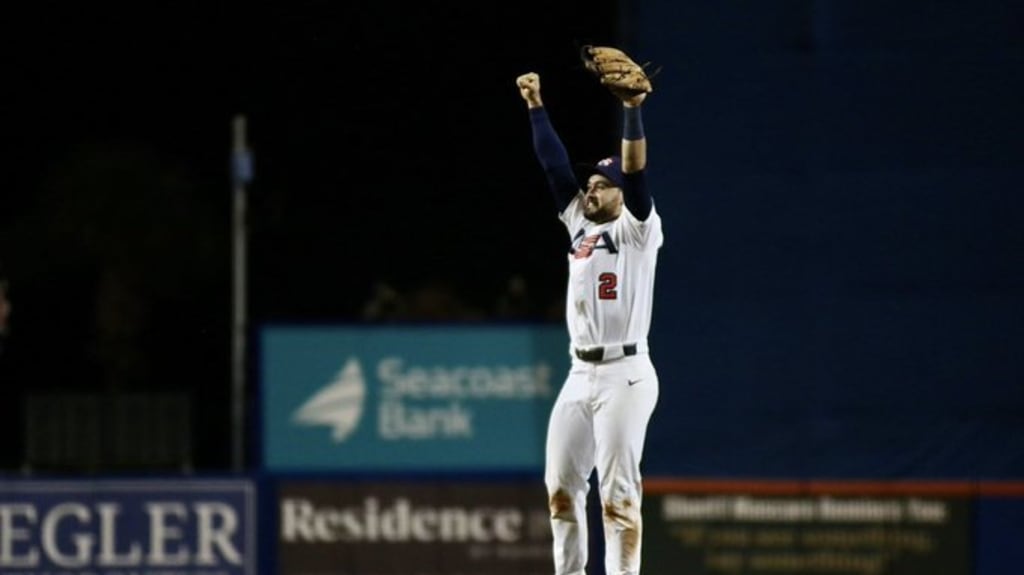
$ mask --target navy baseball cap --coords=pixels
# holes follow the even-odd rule
[[[582,179],[581,183],[585,190],[587,179],[594,174],[600,174],[613,182],[616,187],[622,188],[624,183],[624,178],[621,167],[622,165],[621,157],[617,156],[609,156],[599,161],[595,164],[578,164],[578,173]]]

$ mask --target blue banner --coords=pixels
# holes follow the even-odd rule
[[[49,481],[0,481],[0,573],[7,575],[119,575],[141,573],[152,575],[252,575],[256,573],[258,517],[255,486],[247,480],[172,480]]]
[[[433,471],[499,470],[534,471],[542,468],[547,416],[569,364],[568,338],[561,326],[453,327],[424,326],[390,328],[320,327],[265,327],[261,332],[261,366],[264,466],[272,470]]]

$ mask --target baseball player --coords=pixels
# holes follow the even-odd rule
[[[571,367],[550,414],[546,446],[545,483],[549,499],[554,545],[555,572],[559,575],[584,575],[588,550],[586,505],[590,474],[596,468],[601,500],[606,553],[605,566],[607,574],[639,574],[641,558],[641,458],[647,426],[659,396],[658,376],[649,356],[647,338],[650,325],[657,253],[663,241],[661,221],[645,183],[646,143],[640,110],[647,93],[621,94],[624,121],[620,156],[612,156],[584,169],[589,177],[582,189],[567,153],[551,123],[542,102],[540,77],[531,71],[515,80],[530,115],[534,150],[553,193],[560,220],[565,224],[571,241],[567,257],[569,272],[565,315],[570,339]]]

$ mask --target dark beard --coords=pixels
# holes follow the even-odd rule
[[[617,217],[610,208],[609,206],[606,206],[589,213],[585,208],[584,213],[584,217],[591,222],[599,224],[613,220]]]

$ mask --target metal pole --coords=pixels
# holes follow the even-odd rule
[[[244,468],[246,352],[247,321],[246,314],[246,268],[247,259],[246,184],[252,179],[252,164],[246,140],[246,117],[237,114],[232,123],[233,237],[233,308],[232,331],[232,466],[235,472],[241,472]]]

